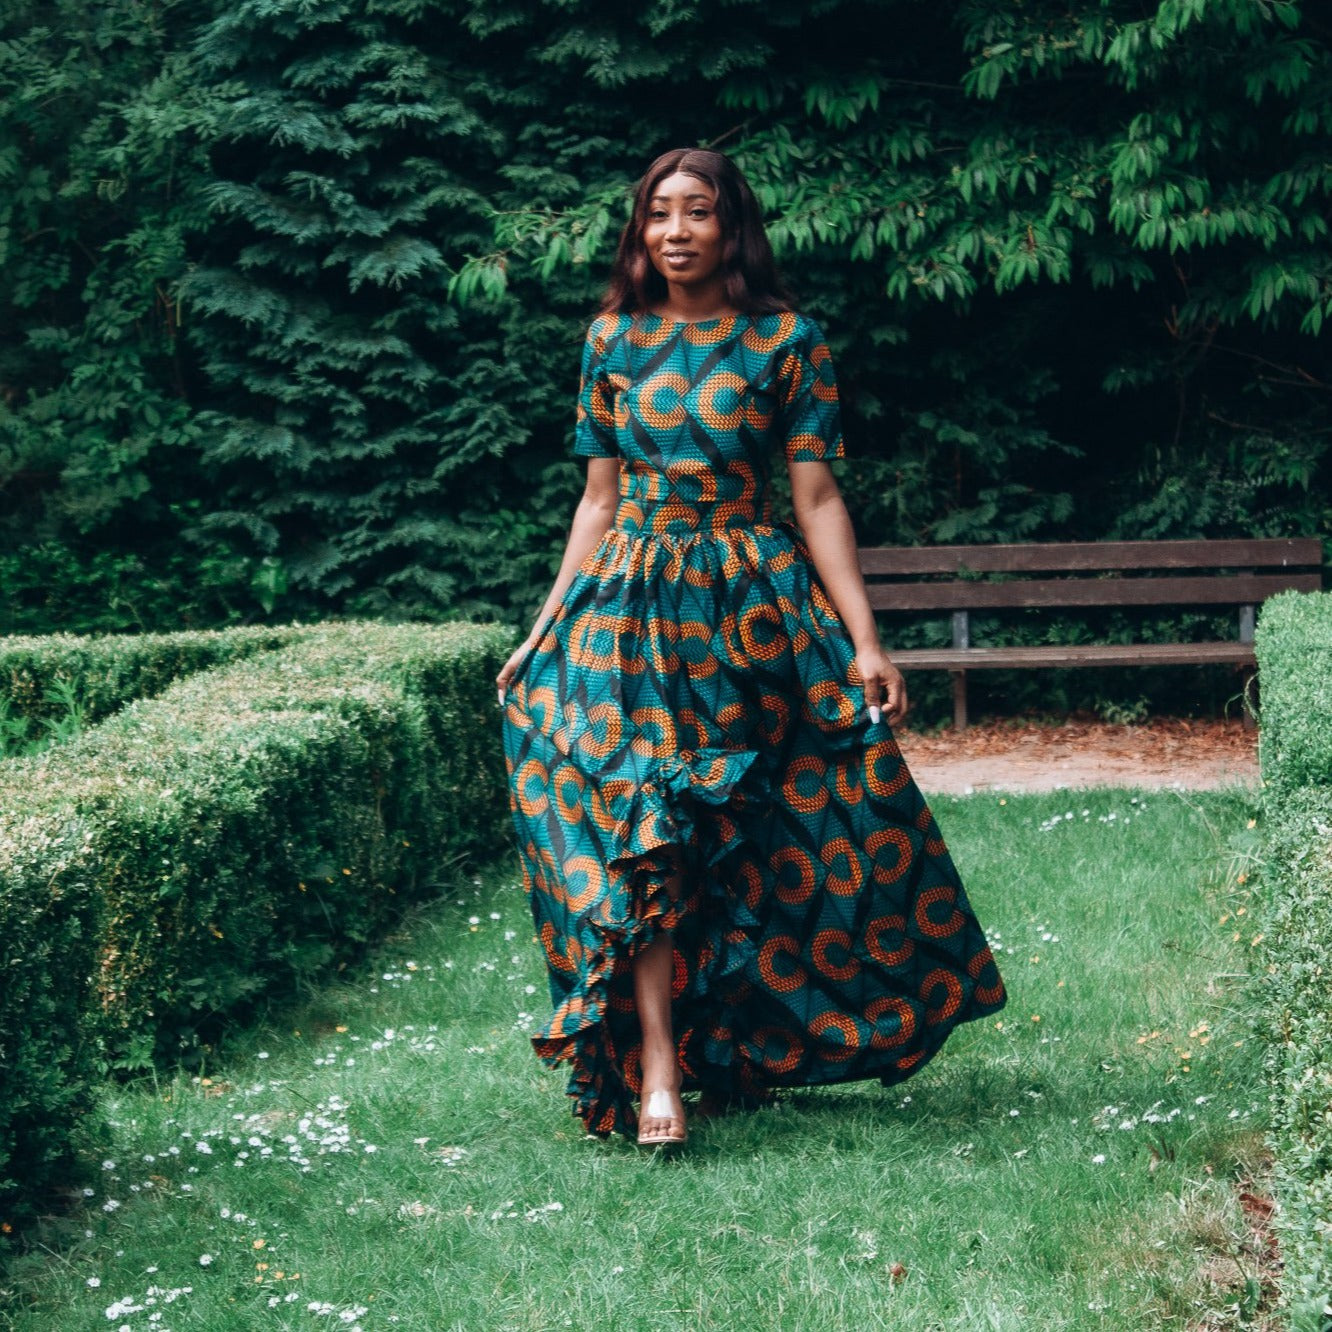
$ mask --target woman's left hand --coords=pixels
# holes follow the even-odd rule
[[[881,649],[876,647],[857,652],[855,660],[864,684],[865,700],[872,721],[878,721],[880,716],[892,726],[896,726],[905,718],[908,708],[907,690],[902,674]]]

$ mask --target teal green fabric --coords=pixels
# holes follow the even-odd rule
[[[545,950],[554,1011],[532,1040],[547,1063],[568,1065],[574,1109],[591,1132],[634,1131],[641,1041],[633,1001],[633,959],[664,930],[674,939],[673,1019],[686,1086],[763,1097],[776,1088],[872,1078],[895,1084],[924,1066],[958,1024],[996,1012],[1006,1003],[1004,983],[931,812],[909,774],[888,724],[868,719],[852,645],[796,527],[773,518],[768,491],[774,463],[826,460],[843,452],[836,378],[822,333],[810,318],[786,312],[679,324],[653,315],[598,317],[586,341],[574,451],[585,457],[620,457],[620,501],[610,528],[582,565],[515,675],[505,699],[503,735],[517,843],[537,934]]]

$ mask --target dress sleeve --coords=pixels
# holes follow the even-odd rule
[[[779,398],[787,461],[820,461],[843,457],[844,451],[839,397],[830,354],[818,324],[802,318],[798,332],[778,372]]]
[[[606,338],[602,320],[595,320],[589,329],[583,349],[580,386],[576,411],[574,455],[585,457],[615,457],[618,453],[615,425],[615,409],[613,389],[605,373]]]

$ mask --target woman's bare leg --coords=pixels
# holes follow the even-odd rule
[[[642,1035],[642,1085],[639,1136],[681,1138],[685,1132],[685,1111],[680,1095],[681,1076],[671,1020],[671,988],[673,976],[673,939],[664,932],[637,956],[634,967],[634,994]],[[680,893],[680,864],[677,856],[674,875],[667,887],[673,897]]]

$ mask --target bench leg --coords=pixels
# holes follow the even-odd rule
[[[954,727],[957,731],[966,729],[968,724],[966,682],[966,671],[961,671],[950,672],[952,681],[954,720]]]

